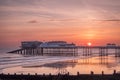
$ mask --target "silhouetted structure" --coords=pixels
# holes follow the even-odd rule
[[[9,53],[14,53],[26,55],[45,55],[60,56],[77,56],[77,49],[76,45],[72,43],[68,43],[64,41],[52,41],[46,42],[42,43],[44,42],[34,41],[23,41],[25,42],[21,42],[21,44],[22,48],[20,49],[8,52]]]
[[[44,75],[38,75],[36,72],[35,75],[31,75],[30,73],[26,74],[15,74],[17,73],[13,74],[2,74],[4,73],[0,74],[0,80],[120,80],[120,74],[117,74],[115,70],[114,69],[114,73],[112,74],[104,74],[104,71],[102,71],[102,74],[94,74],[93,70],[92,72],[91,70],[91,74],[81,74],[78,72],[77,71],[77,75],[69,75],[69,71],[68,73],[63,75],[63,74],[54,75],[50,74],[48,75],[42,74]]]
[[[26,55],[45,55],[60,56],[78,56],[78,49],[82,49],[83,50],[83,54],[84,56],[88,56],[92,55],[92,51],[95,49],[96,49],[100,52],[99,53],[98,52],[99,56],[108,56],[109,54],[108,50],[111,49],[115,50],[115,56],[118,57],[120,56],[120,46],[115,46],[117,45],[113,43],[113,44],[108,43],[106,46],[76,46],[75,44],[71,43],[70,44],[64,41],[52,41],[46,42],[42,43],[44,42],[34,41],[28,41],[30,42],[25,41],[21,43],[22,48],[17,50],[11,51],[8,53],[16,53]]]
[[[21,47],[22,49],[29,48],[36,48],[40,46],[38,45],[40,45],[44,42],[36,41],[24,41],[22,42],[21,43]]]

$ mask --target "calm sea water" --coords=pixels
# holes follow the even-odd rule
[[[46,74],[52,73],[53,74],[61,73],[64,74],[68,72],[73,75],[76,75],[78,71],[83,74],[88,74],[91,72],[89,71],[94,71],[95,74],[99,74],[103,71],[106,73],[104,74],[109,74],[113,73],[113,70],[117,70],[119,73],[120,67],[120,57],[114,57],[114,55],[111,55],[115,52],[113,50],[109,51],[112,54],[108,56],[104,56],[100,57],[96,54],[95,54],[92,56],[84,56],[80,55],[82,54],[79,50],[79,56],[75,57],[70,57],[54,56],[24,56],[16,54],[13,54],[1,53],[0,58],[0,73],[11,73],[11,74],[15,73],[20,74],[22,73],[27,74],[29,73],[34,74],[36,73],[41,74],[45,73]],[[98,52],[94,50],[94,52],[92,53]]]

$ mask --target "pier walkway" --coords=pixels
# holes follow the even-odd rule
[[[80,46],[70,47],[66,47],[62,46],[64,47],[43,47],[31,48],[27,48],[19,49],[8,52],[9,53],[14,53],[26,55],[53,55],[57,56],[55,55],[59,56],[63,56],[61,55],[68,56],[78,56],[78,52],[79,54],[78,50],[82,50],[83,55],[87,55],[85,56],[89,55],[92,55],[93,50],[95,49],[99,50],[98,51],[99,56],[102,56],[107,55],[105,56],[109,55],[109,50],[111,49],[115,51],[115,53],[114,53],[116,57],[119,57],[120,55],[120,46]]]

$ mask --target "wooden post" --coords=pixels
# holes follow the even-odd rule
[[[91,75],[95,74],[93,73],[95,72],[91,71]]]
[[[104,75],[104,71],[102,71],[102,75]]]
[[[41,53],[43,57],[44,52],[43,54],[43,48],[41,48]]]
[[[23,73],[20,74],[23,75]]]
[[[116,74],[116,70],[114,70],[113,74]]]
[[[30,73],[27,74],[30,75]]]
[[[34,74],[37,75],[37,73]]]
[[[69,72],[66,74],[69,75]]]
[[[49,76],[51,76],[51,73],[49,73]]]
[[[81,73],[77,72],[77,76],[81,75],[79,74]]]

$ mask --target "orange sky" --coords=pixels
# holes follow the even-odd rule
[[[78,45],[85,45],[89,42],[91,42],[93,46],[94,45],[104,45],[109,42],[111,43],[115,43],[120,45],[120,36],[119,38],[120,32],[120,8],[119,10],[120,5],[120,1],[118,0],[33,0],[1,0],[0,3],[0,41],[0,48],[9,46],[19,46],[21,41],[25,41],[36,40],[40,41],[59,40],[63,40],[76,43]]]

